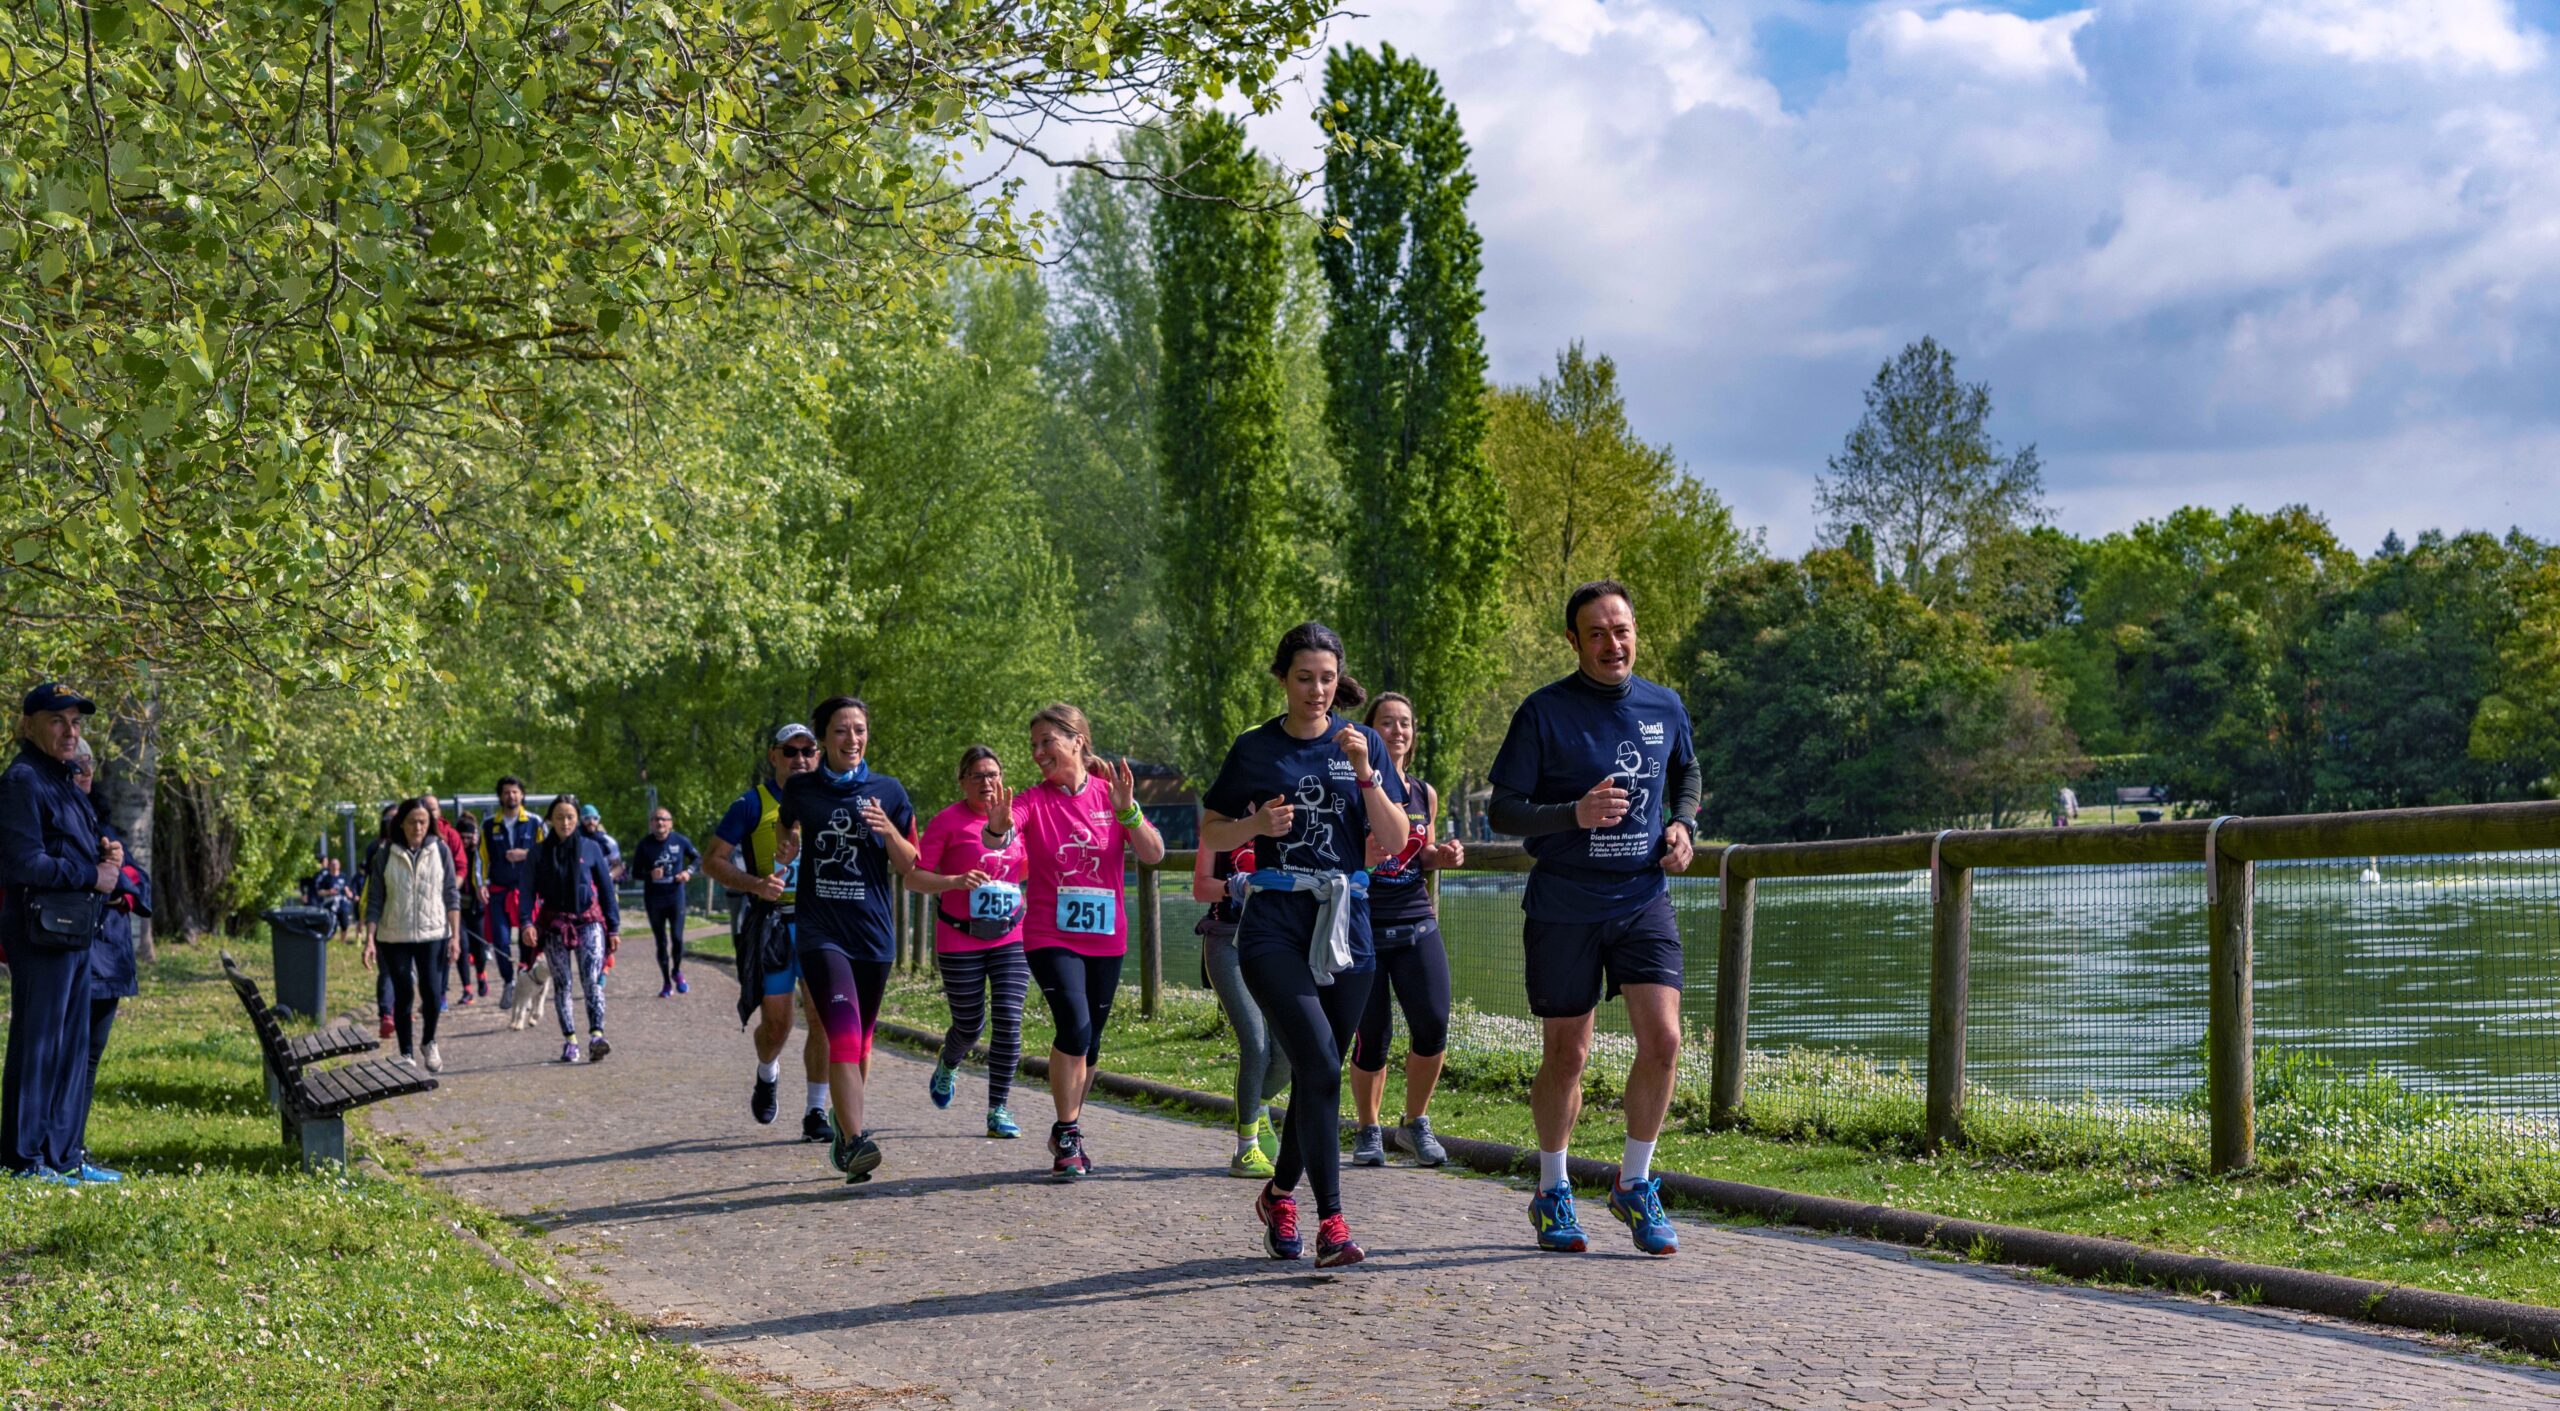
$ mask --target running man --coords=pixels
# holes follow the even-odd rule
[[[770,1124],[777,1117],[780,1056],[793,1027],[793,999],[799,984],[795,912],[796,891],[787,880],[778,832],[781,789],[792,777],[816,769],[821,749],[808,726],[795,722],[778,729],[766,757],[775,784],[757,783],[731,805],[717,826],[703,867],[716,882],[750,899],[737,939],[742,1023],[752,1014],[757,1022],[753,1041],[757,1064],[750,1102],[751,1114],[759,1124]],[[828,1119],[827,1047],[823,1030],[811,1008],[802,1052],[807,1104],[801,1129],[803,1141],[824,1142],[833,1136]]]
[[[1319,1219],[1316,1267],[1345,1267],[1366,1257],[1348,1230],[1340,1189],[1339,1117],[1344,1052],[1365,1006],[1376,967],[1364,870],[1389,842],[1400,846],[1408,831],[1395,764],[1375,731],[1334,714],[1336,705],[1356,710],[1366,693],[1345,671],[1342,641],[1320,622],[1290,628],[1279,643],[1270,668],[1285,690],[1286,712],[1235,739],[1215,780],[1202,797],[1201,847],[1224,851],[1252,843],[1256,856],[1234,943],[1245,982],[1287,1058],[1292,1075],[1288,1115],[1272,1179],[1258,1192],[1255,1208],[1271,1258],[1292,1261],[1303,1254],[1294,1189],[1303,1175],[1315,1197]]]
[[[643,880],[644,906],[653,934],[662,981],[659,999],[690,993],[683,971],[686,887],[694,877],[702,857],[689,838],[675,831],[671,811],[661,806],[652,812],[648,834],[631,849],[633,872]]]
[[[1030,722],[1031,753],[1044,778],[1018,797],[1001,787],[982,838],[992,851],[1020,843],[1026,859],[1024,942],[1027,963],[1051,1014],[1055,1033],[1048,1074],[1056,1116],[1049,1138],[1053,1180],[1072,1181],[1090,1174],[1094,1165],[1084,1149],[1080,1120],[1127,950],[1125,868],[1130,849],[1143,864],[1161,862],[1166,850],[1162,837],[1134,801],[1134,778],[1125,760],[1106,767],[1092,751],[1088,719],[1073,705],[1058,702],[1035,713]],[[994,833],[999,818],[1009,825],[1003,834]]]
[[[855,697],[835,696],[819,703],[810,720],[824,750],[818,769],[793,776],[782,789],[780,823],[800,829],[800,863],[797,911],[800,973],[826,1030],[829,1084],[835,1111],[831,1161],[850,1184],[866,1181],[882,1160],[881,1147],[863,1125],[871,1041],[895,956],[893,905],[900,878],[916,868],[913,808],[900,780],[872,771],[865,761],[869,735],[868,706]]]
[[[1628,590],[1612,580],[1582,584],[1568,599],[1564,619],[1578,671],[1531,694],[1515,713],[1492,767],[1489,818],[1495,830],[1524,838],[1533,863],[1523,896],[1528,1007],[1543,1024],[1543,1056],[1531,1094],[1541,1173],[1530,1213],[1540,1249],[1579,1253],[1588,1243],[1575,1217],[1567,1171],[1568,1145],[1579,1115],[1596,1008],[1605,996],[1624,995],[1637,1049],[1624,1089],[1626,1143],[1608,1205],[1645,1254],[1676,1253],[1677,1234],[1663,1213],[1649,1167],[1676,1078],[1683,950],[1664,875],[1690,866],[1702,783],[1684,705],[1674,691],[1633,675],[1638,630]]]
[[[956,1094],[956,1070],[984,1030],[989,1038],[986,1131],[991,1138],[1017,1138],[1021,1130],[1009,1111],[1009,1093],[1017,1071],[1029,974],[1021,940],[1025,860],[1018,836],[1006,848],[988,848],[982,834],[1004,790],[1003,771],[994,749],[972,744],[960,757],[960,799],[937,815],[925,829],[918,868],[907,877],[908,889],[935,897],[937,962],[951,1016],[928,1093],[936,1108],[947,1108]]]
[[[532,942],[531,854],[543,831],[542,823],[524,807],[525,788],[518,778],[506,775],[497,781],[498,806],[481,826],[479,864],[476,871],[481,891],[487,936],[501,980],[500,1009],[510,1009],[515,1002],[518,935],[529,949]]]

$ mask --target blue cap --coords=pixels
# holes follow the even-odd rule
[[[600,821],[600,813],[597,807],[591,803],[581,806],[581,819],[588,821]]]
[[[96,708],[94,702],[56,682],[45,682],[32,689],[22,698],[21,714],[30,714],[48,711],[75,711],[84,716],[94,713]]]

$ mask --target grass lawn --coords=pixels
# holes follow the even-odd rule
[[[1654,1158],[1657,1168],[1971,1219],[2127,1240],[2171,1250],[2369,1278],[2500,1299],[2560,1306],[2560,1209],[2490,1214],[2461,1199],[2377,1193],[2371,1181],[2276,1175],[2213,1178],[2141,1162],[2063,1164],[1961,1153],[1929,1158],[1862,1143],[1705,1130],[1703,1109],[1684,1094]],[[1141,1019],[1135,984],[1124,985],[1104,1043],[1104,1068],[1211,1092],[1232,1091],[1234,1042],[1210,993],[1169,987],[1158,1019]],[[1524,1087],[1536,1063],[1505,1030],[1519,1022],[1461,1012],[1453,1034],[1447,1076],[1430,1112],[1443,1133],[1535,1147]],[[1590,1077],[1576,1151],[1615,1160],[1623,1133],[1614,1103],[1624,1064],[1604,1037]],[[886,1005],[887,1015],[932,1029],[948,1021],[935,981],[901,975]],[[1025,1051],[1045,1052],[1052,1031],[1035,996]],[[1400,1072],[1390,1070],[1384,1120],[1398,1121],[1402,1108]]]
[[[258,1050],[210,943],[165,948],[139,999],[125,1001],[106,1060],[89,1137],[98,1158],[128,1174],[123,1186],[66,1189],[0,1182],[0,1403],[9,1407],[500,1408],[712,1408],[704,1384],[744,1407],[774,1403],[571,1284],[533,1238],[406,1175],[304,1175],[287,1153],[263,1092]],[[331,949],[332,1008],[370,1007],[371,976],[344,945]],[[566,1297],[555,1305],[494,1265],[456,1231],[465,1226]],[[272,998],[264,939],[232,945]],[[376,1147],[351,1128],[357,1154]]]

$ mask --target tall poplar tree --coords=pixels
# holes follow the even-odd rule
[[[1205,779],[1230,741],[1266,713],[1272,694],[1263,659],[1301,595],[1289,533],[1290,475],[1277,318],[1285,284],[1281,215],[1252,210],[1263,188],[1262,174],[1235,119],[1215,114],[1192,121],[1181,133],[1178,163],[1187,197],[1161,201],[1153,227],[1163,379],[1156,414],[1163,502],[1163,578],[1182,766]]]
[[[1493,646],[1505,622],[1501,585],[1511,546],[1502,490],[1486,459],[1486,358],[1479,328],[1481,240],[1465,211],[1474,183],[1458,118],[1431,69],[1383,45],[1375,54],[1353,46],[1330,53],[1321,120],[1335,137],[1327,161],[1328,223],[1342,234],[1318,247],[1333,299],[1323,346],[1330,377],[1328,422],[1352,512],[1344,544],[1342,629],[1364,680],[1413,695],[1423,718],[1452,721],[1451,729],[1421,735],[1415,766],[1445,788],[1454,780],[1462,734],[1454,722],[1500,672]]]

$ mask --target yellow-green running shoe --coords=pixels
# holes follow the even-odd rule
[[[1227,1173],[1233,1177],[1247,1177],[1267,1181],[1274,1175],[1274,1163],[1256,1142],[1242,1145],[1230,1161]]]
[[[1266,1109],[1258,1118],[1257,1144],[1266,1160],[1276,1159],[1280,1144],[1280,1139]]]

